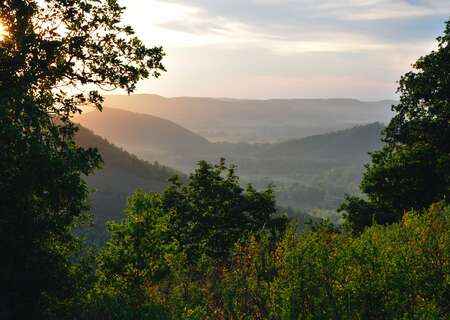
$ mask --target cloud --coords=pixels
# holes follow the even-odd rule
[[[147,37],[166,46],[202,46],[223,44],[227,49],[239,46],[256,46],[282,53],[294,53],[318,51],[325,52],[358,51],[388,49],[423,42],[439,34],[450,10],[450,1],[446,0],[234,0],[149,0],[143,2],[138,0],[121,1],[128,6],[127,14],[131,23],[141,29],[141,33]]]
[[[387,20],[400,19],[411,20],[422,17],[437,16],[441,16],[443,12],[450,12],[450,2],[438,1],[395,1],[379,0],[377,1],[367,1],[365,5],[360,6],[359,8],[353,7],[354,10],[348,11],[346,7],[340,9],[347,12],[346,14],[341,11],[343,19],[358,21],[371,20]]]
[[[163,45],[168,53],[165,64],[170,71],[160,79],[144,83],[145,90],[156,89],[158,93],[169,95],[190,95],[247,97],[294,96],[344,96],[378,98],[393,97],[397,80],[419,56],[427,53],[434,45],[433,39],[442,33],[444,22],[449,18],[450,0],[260,0],[120,0],[127,8],[126,21],[134,26],[139,36],[149,45]]]
[[[216,25],[225,21],[232,21],[268,34],[280,34],[293,37],[301,35],[312,30],[319,32],[333,32],[357,33],[363,36],[370,37],[376,33],[378,27],[383,28],[383,23],[390,26],[413,27],[418,21],[432,17],[441,17],[441,22],[448,17],[450,10],[450,1],[444,0],[332,0],[233,0],[165,0],[164,3],[176,3],[198,9],[195,14],[186,19],[171,22],[166,27],[183,29],[183,25],[188,24],[190,20],[212,21]],[[401,40],[402,34],[409,31],[393,29],[393,33],[398,33],[398,39]],[[190,29],[195,32],[203,31],[208,32],[212,29]]]
[[[182,14],[164,15],[165,19],[156,19],[155,26],[158,31],[166,31],[169,35],[169,45],[201,45],[222,44],[230,48],[242,45],[250,45],[262,47],[279,53],[324,52],[339,52],[343,51],[356,52],[369,50],[392,49],[399,45],[410,44],[427,39],[438,29],[436,22],[441,26],[444,19],[443,12],[450,12],[450,2],[438,0],[332,0],[326,1],[306,0],[153,0],[159,6],[167,6],[166,11],[182,12]],[[429,23],[431,19],[435,23]]]
[[[290,24],[295,20],[299,24],[310,19],[333,20],[366,20],[411,19],[417,17],[435,15],[440,16],[444,13],[448,13],[450,9],[450,2],[445,0],[325,0],[213,0],[159,0],[165,3],[173,3],[197,8],[205,11],[214,16],[218,16],[240,20],[245,23],[264,23],[269,24],[273,23]]]

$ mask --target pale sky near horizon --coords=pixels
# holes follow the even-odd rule
[[[137,93],[153,93],[165,96],[198,96],[244,98],[321,98],[344,97],[372,100],[397,98],[395,92],[398,78],[410,69],[410,65],[420,56],[426,54],[436,46],[435,38],[441,34],[450,15],[450,0],[207,0],[119,0],[127,9],[124,18],[125,22],[132,25],[141,39],[148,45],[163,46],[167,54],[163,62],[169,70],[158,79],[145,80],[138,85]]]

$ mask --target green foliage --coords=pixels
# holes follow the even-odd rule
[[[128,219],[121,224],[112,226],[113,237],[99,259],[97,295],[93,295],[97,319],[143,319],[147,318],[164,319],[390,319],[447,319],[450,314],[448,303],[450,296],[450,207],[442,202],[423,212],[412,211],[405,214],[401,222],[386,226],[377,225],[367,228],[359,235],[340,232],[326,223],[299,235],[291,227],[281,240],[274,242],[269,233],[255,233],[244,241],[236,243],[228,260],[224,263],[204,255],[189,264],[186,255],[180,248],[177,241],[168,237],[169,224],[166,215],[153,207],[161,201],[159,196],[140,193],[130,198]],[[99,314],[99,305],[105,308]]]
[[[321,230],[298,237],[291,237],[283,246],[285,253],[280,263],[280,276],[275,282],[275,313],[282,319],[319,319],[328,318],[351,319],[420,319],[425,315],[431,319],[445,318],[449,316],[448,301],[450,290],[448,280],[449,276],[450,250],[450,208],[441,203],[434,206],[425,213],[410,212],[405,215],[402,222],[388,227],[374,226],[367,229],[358,237]]]
[[[272,299],[271,284],[278,275],[277,261],[282,251],[276,250],[276,245],[267,237],[263,235],[258,235],[251,238],[247,242],[238,244],[236,246],[231,264],[225,268],[220,280],[221,293],[216,299],[216,308],[223,310],[221,318],[239,319],[243,318],[250,319],[267,319],[271,317]],[[293,230],[289,229],[288,234],[292,234]]]
[[[204,300],[214,300],[217,292],[218,277],[230,262],[235,244],[250,238],[257,233],[262,238],[274,240],[276,236],[281,236],[287,223],[286,217],[277,215],[271,189],[259,193],[250,186],[245,190],[240,187],[233,167],[227,168],[222,160],[219,165],[213,166],[205,162],[199,163],[199,167],[183,185],[176,177],[163,194],[152,194],[139,191],[129,198],[126,218],[122,223],[110,223],[111,239],[98,257],[97,272],[97,284],[93,294],[95,298],[92,309],[97,318],[112,318],[115,305],[122,305],[124,310],[134,310],[132,314],[137,318],[142,317],[140,311],[145,310],[152,301],[162,309],[184,318],[204,318],[212,309],[204,304]],[[208,289],[201,288],[204,284]]]
[[[387,227],[379,226],[370,227],[357,237],[338,233],[326,227],[297,236],[291,233],[271,252],[271,264],[263,264],[265,253],[261,253],[261,248],[267,247],[262,243],[250,254],[246,253],[247,261],[253,261],[248,265],[235,265],[233,271],[239,274],[248,282],[236,281],[233,286],[224,284],[236,288],[232,293],[228,292],[227,296],[237,297],[235,301],[243,301],[243,305],[236,304],[241,310],[233,318],[259,319],[263,318],[276,319],[421,319],[447,319],[450,313],[447,302],[450,296],[450,287],[448,281],[450,274],[450,208],[441,203],[433,206],[430,210],[422,213],[410,212],[405,215],[402,222]],[[256,271],[247,276],[248,269],[264,266],[263,270],[269,270],[273,276],[264,278]],[[257,293],[240,295],[240,291],[252,289],[252,279],[259,282]],[[247,305],[245,297],[254,296],[264,299],[265,303],[259,307],[257,301]],[[255,307],[253,311],[247,311],[251,307]]]
[[[187,253],[189,258],[195,258],[204,253],[208,256],[220,259],[226,258],[234,244],[246,234],[263,229],[271,230],[274,235],[283,232],[287,221],[285,217],[277,215],[273,193],[270,188],[262,192],[258,192],[250,184],[244,190],[240,185],[233,166],[226,168],[224,159],[217,165],[213,166],[204,161],[199,162],[199,166],[189,178],[187,184],[183,185],[176,178],[172,180],[170,185],[162,195],[164,210],[170,213],[170,221],[173,231],[183,250]]]
[[[0,268],[0,313],[3,318],[35,319],[56,317],[63,318],[64,314],[55,314],[56,310],[64,311],[77,294],[75,279],[79,278],[78,267],[72,263],[77,252],[78,244],[71,231],[87,209],[86,200],[88,189],[80,176],[90,174],[100,163],[100,157],[94,149],[85,149],[77,146],[74,141],[75,127],[71,121],[72,114],[81,112],[82,105],[91,104],[100,109],[103,99],[96,90],[85,93],[75,93],[81,86],[88,85],[112,89],[120,87],[132,93],[137,81],[152,74],[157,76],[163,68],[161,64],[162,48],[147,48],[134,36],[131,28],[120,23],[120,19],[123,9],[116,1],[98,0],[74,1],[48,0],[42,1],[26,0],[3,0],[0,4],[0,21],[7,27],[8,36],[0,41],[0,190],[2,197],[0,204],[0,247],[3,253],[3,259]]]
[[[262,222],[249,229],[242,226],[240,237],[227,249],[206,247],[218,243],[199,240],[192,231],[204,231],[197,227],[201,222],[204,229],[223,234],[233,230],[220,229],[210,220],[203,220],[208,213],[229,209],[213,190],[221,190],[221,194],[234,199],[236,184],[233,168],[226,168],[223,162],[215,166],[202,162],[184,186],[175,179],[163,195],[136,192],[129,200],[126,219],[122,223],[110,225],[111,239],[97,259],[97,280],[89,302],[89,317],[101,319],[261,319],[447,319],[450,313],[448,302],[450,295],[450,206],[443,201],[422,212],[412,210],[404,215],[401,222],[387,226],[375,225],[364,230],[358,235],[344,232],[325,222],[297,235],[295,226],[291,226],[283,236],[275,239]],[[261,198],[247,195],[241,188],[240,194],[256,200]],[[173,221],[184,221],[186,228],[182,228]],[[258,202],[254,200],[252,207],[259,208]],[[189,238],[202,244],[189,243]],[[173,220],[181,212],[183,216]]]
[[[89,317],[99,319],[142,319],[163,317],[165,311],[148,299],[147,291],[150,284],[157,283],[170,273],[170,256],[178,252],[176,243],[170,237],[168,216],[162,209],[160,195],[137,192],[129,199],[126,219],[119,224],[111,223],[109,227],[111,238],[97,259],[97,282],[94,291],[94,307],[91,307]]]
[[[409,72],[400,79],[399,91],[401,95],[400,103],[392,107],[395,115],[385,130],[383,139],[386,144],[382,150],[372,154],[372,163],[367,166],[360,188],[367,196],[367,201],[349,196],[339,210],[347,212],[347,220],[354,230],[361,230],[373,221],[384,224],[400,221],[405,210],[425,208],[434,202],[444,199],[449,200],[450,170],[450,108],[450,20],[442,37],[438,37],[438,49],[419,59],[414,65],[415,71]]]

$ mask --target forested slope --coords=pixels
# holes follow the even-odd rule
[[[380,134],[384,127],[381,123],[373,123],[371,124],[358,126],[340,131],[293,140],[288,141],[275,144],[270,148],[264,151],[260,156],[278,157],[276,158],[292,157],[304,159],[329,160],[347,162],[367,161],[368,157],[367,151],[379,150],[382,146],[380,139]]]
[[[123,218],[124,210],[128,196],[137,189],[141,189],[150,192],[161,192],[165,187],[169,178],[178,172],[174,170],[156,163],[150,163],[142,160],[110,143],[105,139],[95,134],[86,128],[80,127],[76,137],[77,144],[84,147],[90,147],[97,148],[103,159],[104,163],[102,168],[97,170],[94,174],[86,177],[89,187],[93,189],[91,197],[91,203],[95,229],[99,234],[100,238],[103,237],[105,221],[113,220],[119,220]]]

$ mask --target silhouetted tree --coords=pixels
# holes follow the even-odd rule
[[[0,246],[2,253],[0,268],[0,318],[31,319],[48,318],[69,305],[76,287],[72,280],[78,269],[69,262],[77,245],[70,230],[87,209],[86,198],[88,190],[80,175],[88,174],[101,163],[101,159],[95,150],[77,147],[73,140],[76,129],[70,119],[74,113],[80,113],[82,105],[91,104],[101,109],[102,98],[98,91],[81,92],[80,87],[110,89],[121,88],[130,93],[134,90],[137,81],[150,75],[158,76],[163,69],[161,62],[163,55],[162,48],[147,48],[135,37],[132,29],[120,23],[123,10],[115,0],[1,0],[0,5],[0,23],[6,27],[7,36],[0,40],[0,191],[2,195],[0,202]]]
[[[413,66],[416,70],[404,74],[399,83],[400,103],[392,107],[395,115],[385,130],[383,139],[385,146],[382,150],[372,154],[372,163],[367,166],[360,188],[367,196],[367,200],[351,197],[347,198],[339,210],[346,212],[348,221],[355,231],[360,231],[374,221],[378,223],[389,223],[400,221],[405,210],[427,208],[431,203],[444,199],[448,201],[450,192],[450,40],[450,20],[442,37],[438,37],[438,49],[419,59]]]

